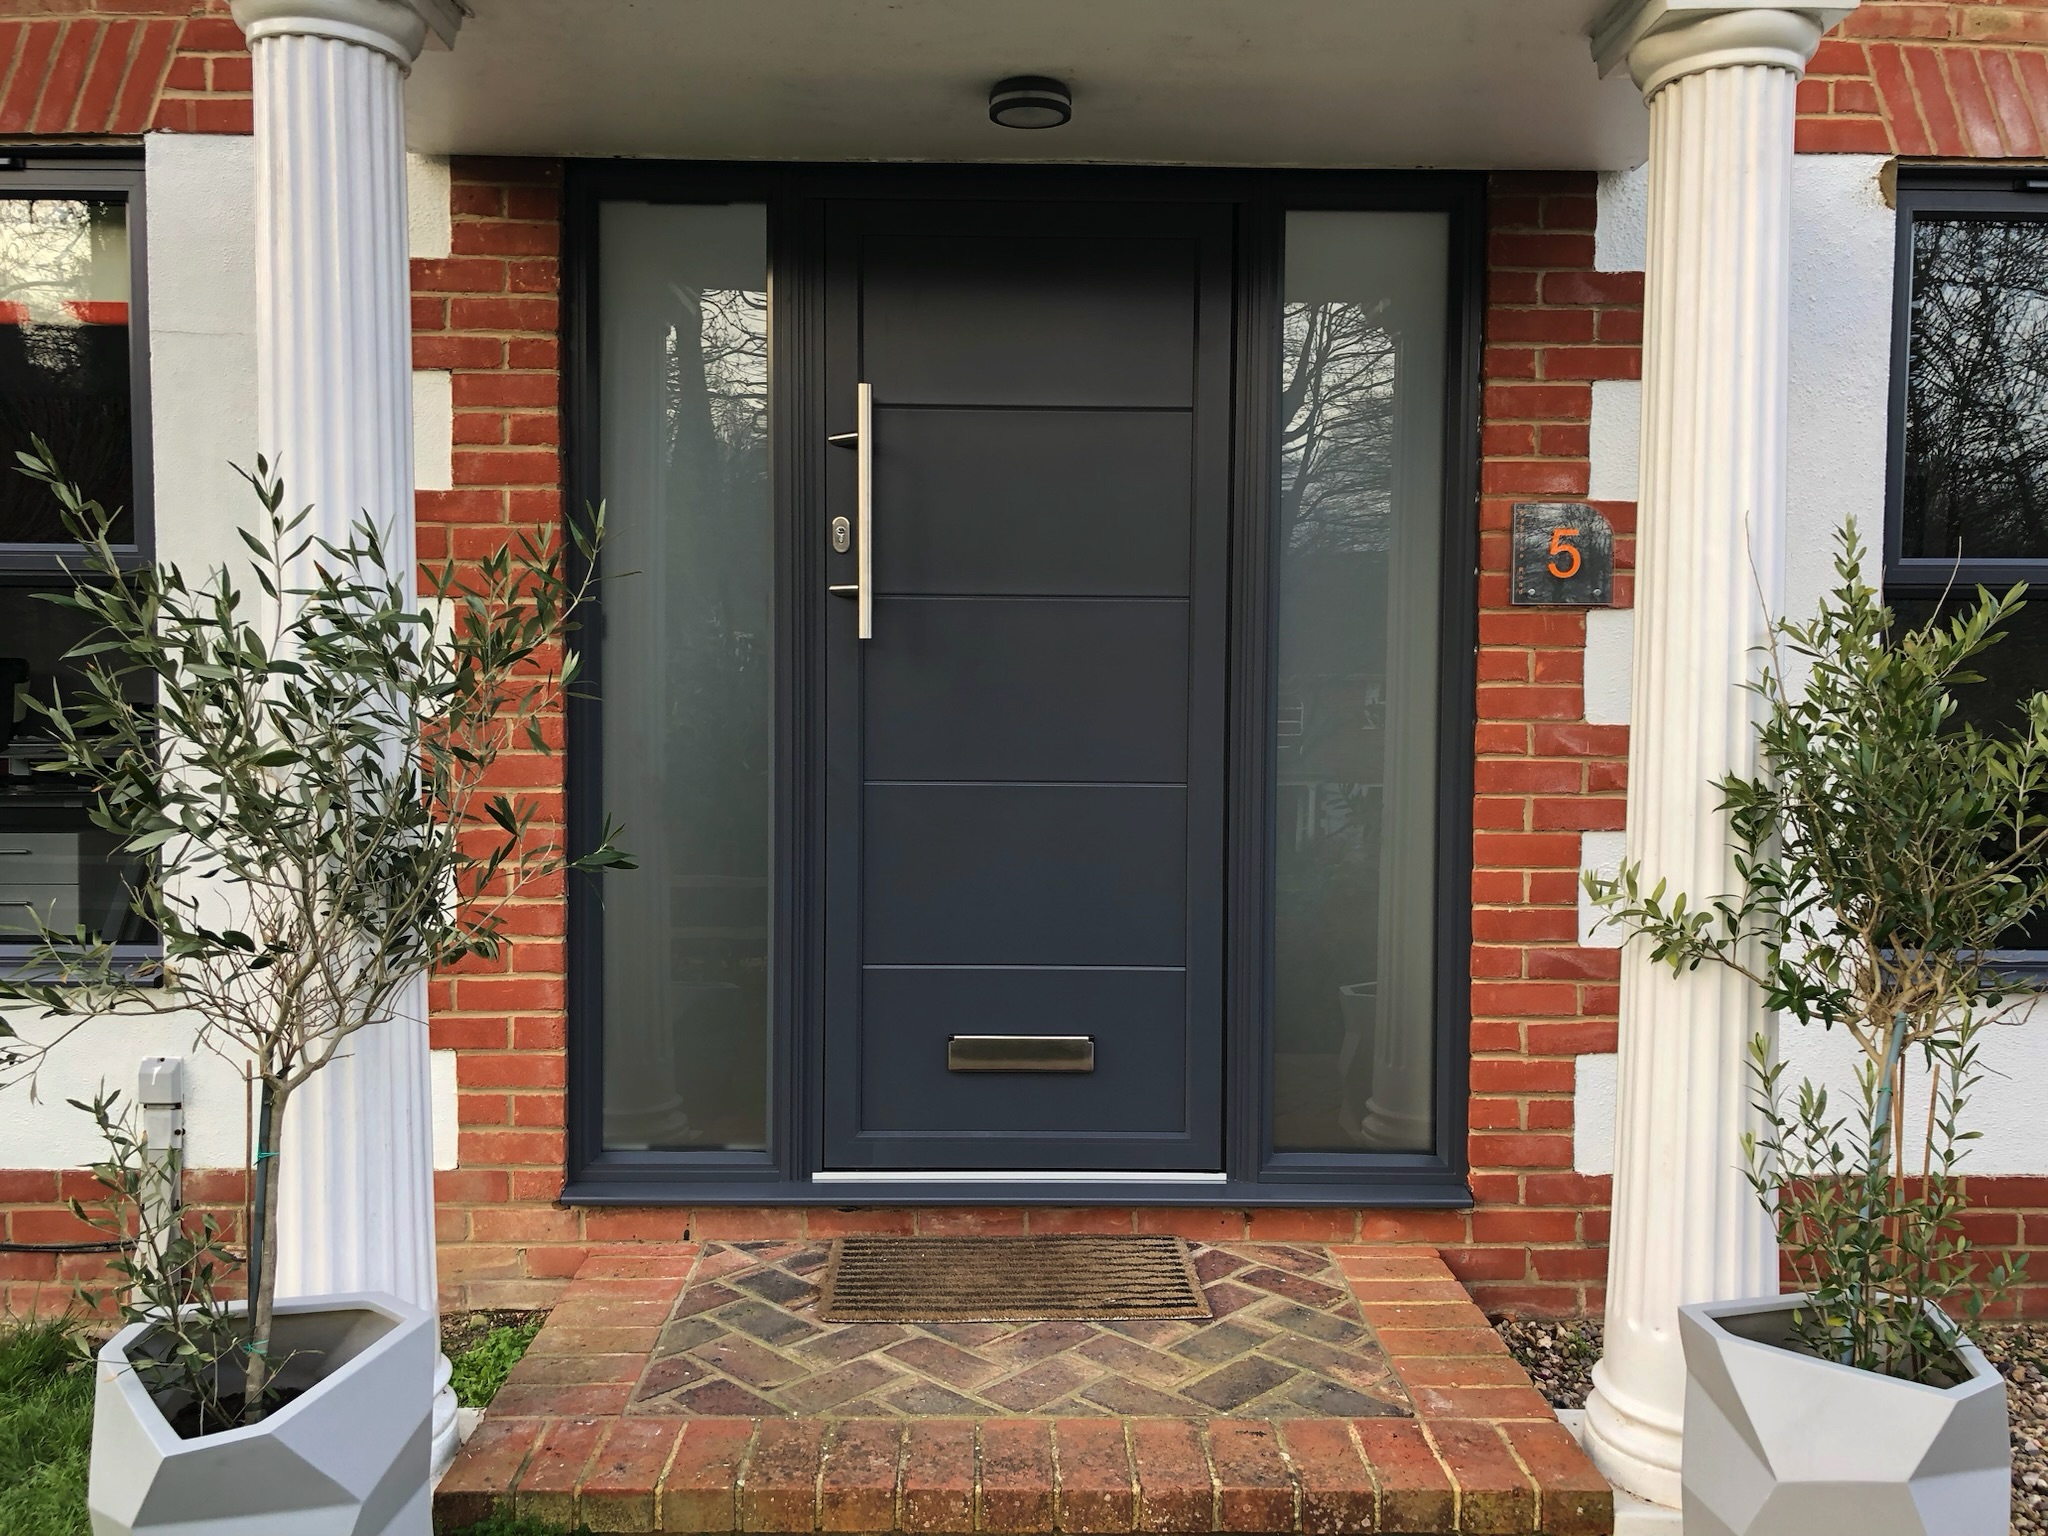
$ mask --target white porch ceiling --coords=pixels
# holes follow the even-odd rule
[[[1645,158],[1648,114],[1625,72],[1598,79],[1587,32],[1605,0],[476,0],[453,51],[422,56],[406,93],[410,145],[421,152],[830,160],[1087,161],[1234,165],[1625,168]],[[986,91],[1000,76],[1051,74],[1073,87],[1074,121],[1061,129],[1019,133],[986,120]]]

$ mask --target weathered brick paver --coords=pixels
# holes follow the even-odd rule
[[[817,1243],[692,1244],[671,1249],[672,1276],[600,1254],[589,1261],[512,1377],[486,1420],[437,1491],[436,1515],[452,1529],[499,1510],[603,1532],[1070,1533],[1469,1533],[1473,1536],[1602,1536],[1613,1529],[1612,1495],[1432,1249],[1287,1243],[1214,1245],[1198,1251],[1198,1270],[1220,1316],[1213,1321],[823,1326],[806,1309]],[[623,1381],[622,1355],[642,1362],[627,1403],[592,1413],[589,1393]],[[1369,1414],[1314,1411],[1315,1389],[1375,1393]],[[748,1396],[750,1412],[710,1413],[707,1389]]]
[[[794,1242],[706,1243],[686,1284],[662,1317],[638,1299],[631,1314],[581,1301],[563,1326],[572,1348],[611,1349],[623,1331],[659,1330],[650,1361],[624,1412],[716,1417],[800,1414],[831,1418],[1020,1415],[1072,1418],[1102,1415],[1294,1417],[1366,1417],[1410,1412],[1409,1399],[1329,1248],[1287,1242],[1196,1245],[1191,1257],[1215,1318],[1007,1323],[827,1324],[816,1317],[816,1280],[828,1263],[829,1243]],[[1477,1316],[1460,1289],[1455,1310],[1436,1304],[1393,1311],[1375,1326],[1432,1327]]]

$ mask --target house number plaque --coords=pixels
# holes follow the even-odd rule
[[[1513,506],[1510,597],[1513,605],[1606,606],[1612,603],[1613,537],[1612,527],[1596,509],[1583,503],[1541,502]]]

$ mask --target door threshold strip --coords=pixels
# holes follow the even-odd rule
[[[990,1183],[1080,1183],[1130,1185],[1155,1184],[1222,1184],[1228,1179],[1224,1172],[1174,1171],[1036,1171],[1008,1170],[823,1170],[809,1176],[814,1183],[903,1183],[926,1182]]]

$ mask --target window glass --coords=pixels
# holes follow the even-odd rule
[[[45,770],[56,754],[47,719],[29,708],[30,696],[45,702],[68,697],[78,677],[77,664],[64,659],[67,651],[89,638],[89,623],[75,611],[43,600],[32,586],[0,585],[0,747],[5,769],[0,771],[0,945],[35,942],[43,927],[68,936],[83,927],[89,935],[122,943],[148,943],[153,936],[132,910],[132,883],[141,871],[138,861],[116,857],[116,839],[91,825],[87,793],[79,782]]]
[[[1991,586],[2001,591],[2033,562],[2032,582],[2048,582],[2048,226],[2031,195],[2001,196],[1980,181],[1963,184],[1973,208],[1944,207],[1944,183],[1901,179],[1912,227],[1899,280],[1909,297],[1905,390],[1898,514],[1899,557],[1942,562],[1931,575],[1927,566],[1887,569],[1886,599],[1901,630],[1952,618],[1974,604],[1978,574],[1950,562],[1994,560],[2008,563]],[[2048,605],[2034,599],[2007,624],[2005,637],[1972,665],[1980,680],[1957,688],[1958,719],[1998,732],[2023,724],[2023,701],[2048,684]],[[2048,950],[2048,916],[2038,916],[2009,934],[2002,947],[2014,951]]]
[[[1287,215],[1283,325],[1277,682],[1273,1138],[1276,1151],[1428,1150],[1433,1143],[1434,935],[1438,648],[1449,227],[1443,213],[1296,212]]]
[[[1908,558],[2048,559],[2048,220],[1921,216],[1912,225],[1910,327],[1900,552]]]
[[[1970,670],[1978,680],[1955,687],[1956,721],[2001,735],[2025,728],[2025,702],[2048,685],[2048,590],[2031,590],[2022,610],[2005,622],[2003,638],[1971,661]],[[1976,607],[1976,586],[1959,582],[1956,590],[1945,596],[1889,596],[1896,634],[1917,628],[1935,619],[1950,622]],[[2048,912],[2038,913],[2008,933],[2000,948],[2012,951],[2048,951]],[[2040,580],[2048,583],[2048,570]]]
[[[61,471],[110,510],[121,509],[112,533],[116,543],[134,543],[132,426],[129,334],[130,266],[126,202],[118,199],[45,196],[0,198],[0,461],[0,544],[69,543],[52,496],[12,470],[14,455],[38,435],[47,442]]]
[[[600,473],[608,510],[602,626],[602,795],[639,867],[603,876],[604,1141],[614,1149],[765,1149],[768,1131],[772,694],[771,612],[772,538],[768,461],[766,219],[761,205],[697,206],[607,202],[599,220]]]

